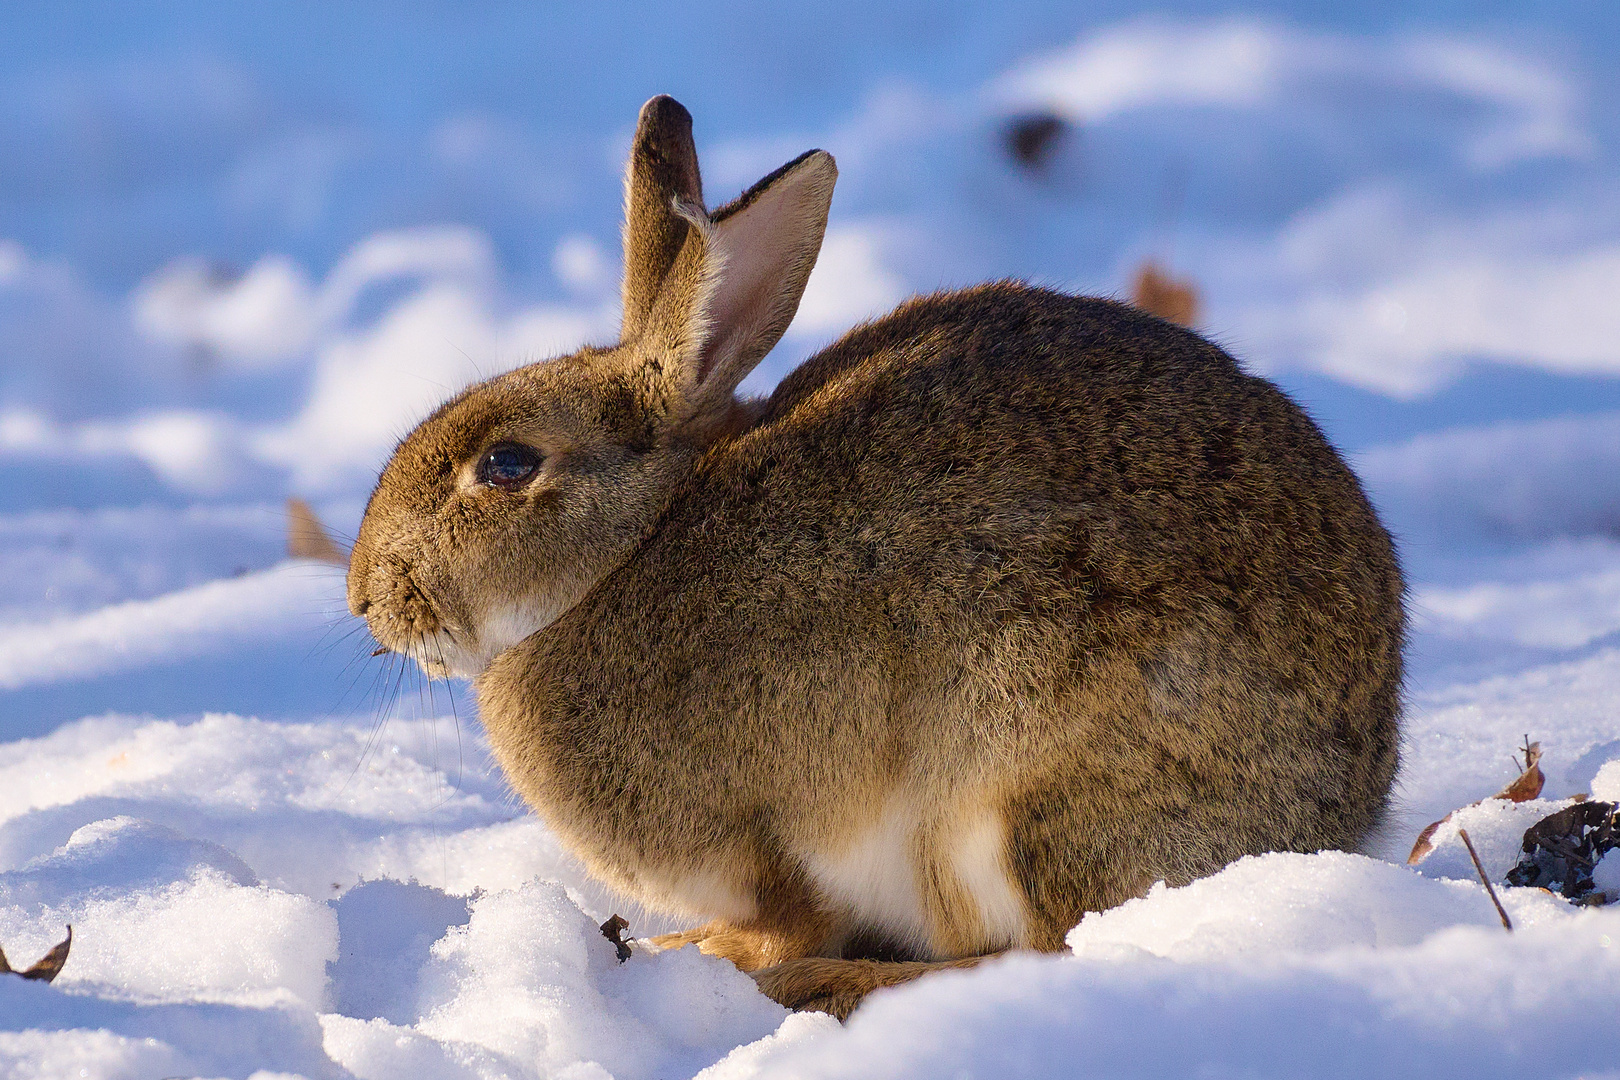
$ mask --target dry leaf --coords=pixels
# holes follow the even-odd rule
[[[614,914],[600,926],[601,933],[614,945],[619,962],[622,963],[629,959],[632,954],[631,946],[622,938],[623,931],[627,929],[629,924],[623,917],[618,914]]]
[[[346,567],[349,562],[348,554],[332,539],[321,524],[308,503],[295,497],[287,500],[288,525],[287,544],[287,555],[292,558],[309,559]]]
[[[25,971],[17,971],[10,966],[3,952],[0,950],[0,974],[9,973],[18,975],[25,979],[51,982],[59,974],[69,955],[72,939],[72,929],[70,924],[67,928],[67,937],[55,946],[40,960]]]
[[[1597,889],[1592,876],[1596,866],[1606,855],[1620,847],[1620,806],[1610,802],[1584,801],[1544,818],[1524,832],[1519,862],[1506,876],[1507,884],[1557,889],[1566,898],[1581,904],[1599,905],[1614,902],[1616,897]]]
[[[1527,740],[1524,750],[1526,767],[1516,779],[1491,798],[1514,802],[1527,802],[1539,797],[1545,782],[1545,777],[1539,767],[1539,761],[1542,755],[1539,742],[1531,743]],[[1432,836],[1458,811],[1453,811],[1440,820],[1430,824],[1420,833],[1408,857],[1408,865],[1415,865],[1433,850]],[[1488,800],[1482,799],[1467,805],[1476,806]]]
[[[1199,297],[1196,288],[1190,281],[1174,279],[1153,261],[1148,259],[1138,270],[1132,290],[1132,304],[1142,310],[1185,327],[1192,327],[1197,323],[1199,312]]]

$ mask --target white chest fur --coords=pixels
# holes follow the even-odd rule
[[[835,849],[803,854],[803,864],[828,901],[851,918],[853,929],[868,929],[923,956],[944,957],[960,953],[963,940],[974,943],[968,952],[991,951],[1024,943],[1028,931],[1024,903],[1008,872],[1003,825],[998,814],[987,808],[947,815],[944,825],[928,820],[914,801],[896,795],[875,822]],[[957,926],[941,925],[953,918]]]
[[[970,817],[950,837],[947,859],[959,886],[978,910],[983,937],[981,948],[987,951],[1027,944],[1028,927],[1024,897],[1012,880],[1007,857],[1005,832],[1000,816],[987,810],[979,815]]]
[[[932,951],[934,933],[919,884],[918,817],[910,803],[898,798],[893,800],[874,824],[834,851],[806,853],[803,861],[813,880],[832,904],[843,909],[858,926],[874,928],[895,943],[926,953]]]

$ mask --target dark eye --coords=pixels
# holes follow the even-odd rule
[[[510,443],[498,445],[486,452],[478,465],[477,478],[480,482],[505,490],[514,490],[524,485],[535,473],[541,462],[541,455],[533,449],[521,444]]]

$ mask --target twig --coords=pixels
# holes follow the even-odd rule
[[[1459,829],[1459,835],[1465,845],[1490,898],[1495,906],[1505,929],[1511,932],[1513,928],[1508,915],[1497,896],[1478,855],[1465,829]]]

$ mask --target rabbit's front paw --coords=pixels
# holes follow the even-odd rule
[[[736,925],[719,919],[699,928],[657,936],[650,942],[660,950],[673,949],[695,944],[701,952],[727,959],[744,972],[753,972],[782,962],[793,957],[802,957],[807,950],[780,934]]]

